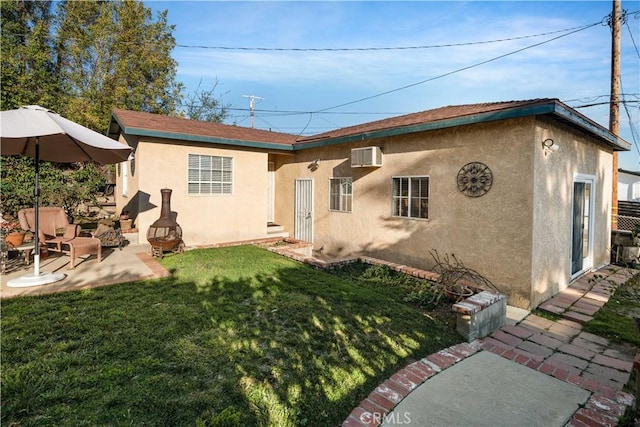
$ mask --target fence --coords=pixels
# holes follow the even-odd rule
[[[629,216],[625,215],[613,215],[613,217],[617,223],[617,229],[620,230],[632,231],[636,226],[640,226],[640,217]]]

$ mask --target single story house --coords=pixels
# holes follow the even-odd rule
[[[618,208],[616,220],[616,230],[614,230],[613,241],[616,242],[616,236],[629,234],[624,231],[628,232],[633,231],[640,222],[640,172],[618,169]]]
[[[631,171],[622,169],[618,169],[618,201],[640,202],[640,171]]]
[[[431,250],[453,255],[491,280],[508,296],[510,305],[531,309],[562,289],[581,274],[609,262],[613,152],[630,149],[630,144],[556,99],[530,100],[449,106],[348,127],[306,137],[114,109],[109,134],[135,148],[134,159],[120,165],[117,176],[117,208],[130,210],[143,241],[147,228],[159,217],[161,188],[173,189],[171,205],[184,234],[186,247],[267,237],[274,223],[294,237],[314,243],[314,249],[328,256],[367,255],[419,268],[432,267]]]

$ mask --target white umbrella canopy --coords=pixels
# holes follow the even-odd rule
[[[103,164],[117,163],[128,159],[132,150],[128,145],[120,143],[61,116],[54,112],[39,106],[26,106],[18,109],[0,112],[0,155],[26,155],[34,158],[36,162],[34,193],[35,223],[34,250],[34,273],[10,280],[7,285],[17,287],[36,286],[55,282],[63,279],[66,275],[59,273],[41,273],[39,267],[38,209],[39,191],[38,177],[39,173],[39,161],[43,160],[60,163],[70,163],[86,161],[93,161]]]
[[[39,144],[39,159],[59,163],[70,163],[86,161],[95,161],[102,164],[118,163],[127,159],[131,152],[131,147],[67,119],[58,114],[39,106],[28,106],[17,109],[0,112],[0,149],[2,155],[25,155],[36,158],[35,146]]]

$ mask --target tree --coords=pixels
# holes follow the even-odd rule
[[[66,117],[99,132],[105,132],[112,107],[176,115],[183,86],[175,80],[177,63],[170,56],[175,43],[172,33],[174,27],[168,26],[165,12],[159,14],[156,20],[152,19],[151,10],[138,1],[66,1],[53,3],[49,1],[1,0],[0,7],[2,22],[0,43],[2,55],[0,109],[6,110],[29,104],[38,104],[54,110]],[[43,204],[64,206],[70,214],[78,204],[91,198],[104,181],[96,165],[90,163],[66,165],[40,162],[40,183]],[[2,176],[2,213],[15,216],[18,209],[32,205],[34,168],[33,159],[3,156],[0,164]]]
[[[219,81],[216,79],[211,89],[207,91],[200,90],[202,80],[199,83],[195,93],[187,95],[185,98],[183,113],[186,117],[190,119],[218,123],[222,123],[227,117],[230,104],[224,104],[222,98],[214,95]]]
[[[69,216],[73,216],[79,204],[86,201],[97,202],[95,195],[102,186],[104,179],[100,170],[91,162],[73,164],[64,166],[48,162],[40,162],[39,182],[41,190],[41,205],[62,206]],[[35,168],[34,159],[24,156],[4,156],[2,160],[0,195],[3,216],[16,218],[18,210],[33,206],[33,184],[35,176]]]
[[[15,108],[21,105],[40,104],[53,109],[59,106],[58,102],[60,98],[60,81],[56,73],[56,63],[55,46],[51,25],[52,20],[51,11],[51,1],[4,0],[0,1],[1,33],[0,54],[2,58],[0,96],[0,110],[6,110]]]
[[[219,97],[214,96],[217,80],[210,91],[201,91],[199,86],[195,93],[187,97],[186,108],[179,109],[185,86],[176,80],[177,64],[170,54],[176,43],[173,34],[174,26],[167,25],[167,10],[158,13],[154,20],[151,10],[140,1],[130,0],[96,1],[49,1],[1,0],[0,7],[2,21],[0,51],[3,62],[1,69],[0,109],[5,110],[23,105],[36,104],[55,110],[66,117],[99,132],[105,132],[112,108],[121,108],[170,115],[186,116],[194,119],[220,122],[226,118],[229,105],[225,105]]]
[[[67,116],[93,129],[104,131],[112,108],[122,108],[171,115],[175,115],[182,96],[183,85],[175,80],[177,64],[170,54],[176,43],[172,35],[174,27],[167,24],[167,11],[159,13],[154,22],[150,10],[141,2],[130,0],[107,2],[85,1],[81,2],[67,1],[60,4],[58,14],[58,62],[66,96],[65,109]]]

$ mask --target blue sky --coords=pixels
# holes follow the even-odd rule
[[[448,105],[540,98],[557,98],[608,128],[608,105],[577,108],[589,104],[605,103],[609,100],[611,39],[610,28],[601,23],[612,11],[611,0],[601,1],[531,1],[287,2],[149,1],[144,4],[155,11],[166,10],[178,45],[172,54],[178,63],[178,78],[191,92],[199,86],[206,91],[218,80],[216,93],[233,108],[227,123],[251,127],[248,95],[263,97],[255,101],[255,127],[296,134],[315,134],[335,128]],[[640,1],[622,1],[622,8],[631,14],[622,29],[622,90],[633,103],[628,104],[629,118],[624,107],[620,112],[620,135],[633,144],[632,123],[637,141],[640,119]],[[631,152],[620,154],[620,168],[640,170],[640,148],[634,146]],[[454,44],[466,45],[412,49],[315,51],[309,49],[324,49],[438,46]],[[298,49],[302,50],[254,50],[245,48]],[[210,48],[198,48],[181,46],[205,46]]]

